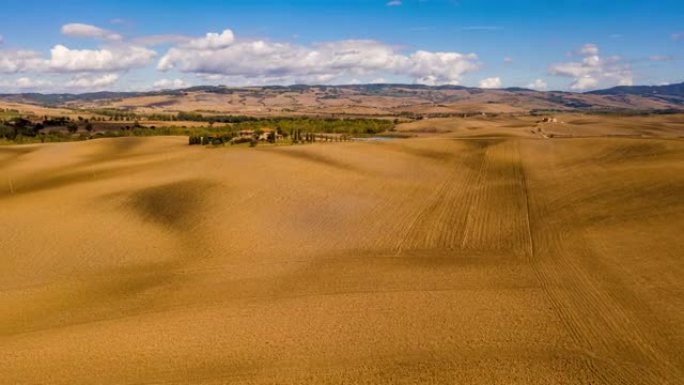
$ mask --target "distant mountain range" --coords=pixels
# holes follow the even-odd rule
[[[182,89],[145,92],[101,92],[77,94],[44,94],[38,93],[0,94],[0,100],[7,102],[34,104],[45,106],[94,109],[103,108],[115,108],[147,113],[181,111],[203,111],[215,113],[244,114],[333,114],[378,115],[419,114],[443,115],[470,112],[528,112],[532,110],[590,111],[597,110],[636,110],[640,111],[667,110],[684,110],[684,83],[658,86],[624,86],[582,93],[554,91],[544,92],[521,88],[493,89],[483,89],[458,86],[437,86],[394,84],[372,84],[331,86],[317,85],[270,86],[237,88],[222,86],[199,86]]]
[[[677,84],[656,86],[621,86],[603,90],[592,91],[588,94],[601,95],[610,95],[614,96],[627,95],[636,95],[644,97],[659,99],[680,105],[684,104],[684,83]]]

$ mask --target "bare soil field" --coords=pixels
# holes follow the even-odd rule
[[[567,137],[548,138],[536,131],[534,118],[427,120],[398,127],[418,137],[393,141],[247,148],[191,148],[184,137],[99,139],[84,142],[0,147],[0,358],[0,384],[12,384],[681,384],[684,377],[684,239],[684,146],[681,123],[643,120],[589,121],[571,115],[541,128]]]
[[[40,117],[45,116],[67,116],[74,119],[79,115],[76,111],[64,108],[46,107],[32,104],[11,102],[0,100],[0,109],[16,111],[21,114],[24,115]],[[95,114],[85,113],[79,113],[83,117],[89,118]]]

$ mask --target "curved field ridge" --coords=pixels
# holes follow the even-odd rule
[[[0,148],[0,384],[681,384],[684,377],[684,269],[681,230],[684,226],[684,142],[671,138],[603,137],[548,139],[526,134],[523,125],[495,126],[482,119],[468,123],[477,129],[461,131],[456,121],[434,128],[440,135],[378,143],[321,144],[250,149],[189,147],[185,138],[134,138]]]

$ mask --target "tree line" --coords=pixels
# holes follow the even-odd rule
[[[149,136],[175,135],[232,138],[239,136],[240,131],[250,130],[259,135],[265,130],[271,130],[284,137],[293,137],[298,133],[321,134],[342,134],[348,136],[368,136],[392,130],[396,122],[391,120],[360,118],[347,118],[343,119],[312,117],[292,117],[270,118],[233,116],[229,125],[214,126],[212,120],[208,121],[206,126],[197,127],[159,126],[146,126],[136,119],[127,125],[102,123],[103,117],[88,118],[52,117],[45,116],[41,121],[31,120],[18,116],[7,120],[0,120],[0,138],[14,142],[57,141],[64,141],[94,137]],[[179,115],[185,119],[187,115],[183,114]]]

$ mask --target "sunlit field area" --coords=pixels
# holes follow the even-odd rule
[[[0,147],[0,170],[4,185],[0,192],[2,269],[0,275],[2,299],[0,370],[4,383],[78,383],[93,377],[100,383],[517,383],[678,383],[684,344],[681,282],[684,248],[678,233],[684,222],[684,146],[665,122],[647,138],[623,136],[631,130],[608,118],[585,124],[582,138],[544,138],[519,121],[445,119],[430,123],[442,133],[387,141],[307,144],[257,148],[189,146],[185,137],[124,138]],[[414,132],[429,125],[423,122],[397,126],[399,131]]]

